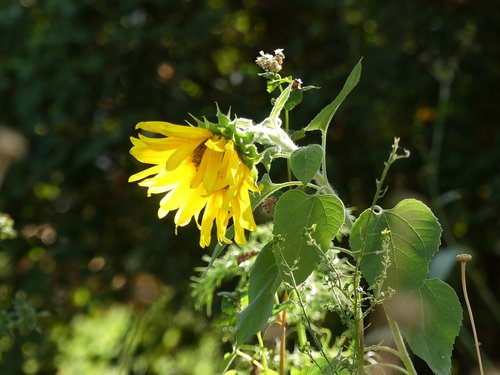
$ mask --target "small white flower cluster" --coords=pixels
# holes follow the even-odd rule
[[[260,51],[260,56],[257,57],[255,61],[257,65],[267,72],[278,73],[282,68],[283,60],[286,59],[282,49],[276,49],[274,52],[275,55],[273,56],[262,51]]]

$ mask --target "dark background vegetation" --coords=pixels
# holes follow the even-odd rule
[[[498,108],[500,88],[500,8],[495,0],[361,1],[357,0],[279,1],[204,1],[4,0],[0,4],[0,124],[20,132],[30,144],[26,158],[12,163],[0,191],[0,209],[14,217],[19,237],[0,244],[0,308],[9,309],[15,293],[25,291],[36,309],[50,312],[37,333],[0,337],[0,374],[41,373],[102,373],[109,364],[140,373],[196,374],[192,361],[217,362],[223,354],[215,349],[218,341],[203,313],[193,312],[188,281],[205,250],[199,250],[196,228],[183,228],[175,237],[171,217],[161,221],[155,217],[159,197],[146,198],[144,190],[127,182],[128,176],[143,168],[128,153],[135,123],[141,120],[165,120],[182,124],[189,114],[213,116],[216,102],[241,116],[261,120],[269,112],[270,102],[253,61],[260,50],[286,49],[284,74],[290,74],[322,89],[305,93],[305,102],[291,113],[292,128],[299,129],[336,95],[354,64],[363,56],[363,79],[335,117],[328,145],[332,182],[347,204],[366,209],[395,135],[412,153],[411,158],[397,163],[389,177],[390,189],[384,203],[389,208],[395,200],[414,195],[432,206],[444,226],[443,253],[470,252],[474,257],[470,270],[470,290],[483,349],[488,358],[499,366],[500,327],[500,278],[498,270],[500,251],[500,139]],[[453,356],[454,374],[467,374],[475,367],[467,319]],[[445,276],[460,294],[458,267],[454,266]],[[129,339],[134,328],[140,340]],[[216,370],[207,364],[206,373]],[[420,364],[422,374],[429,372]],[[446,260],[438,268],[446,269]]]

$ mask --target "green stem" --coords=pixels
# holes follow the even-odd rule
[[[377,352],[382,351],[390,353],[396,356],[401,359],[401,355],[400,352],[390,347],[378,345],[373,345],[368,347],[367,348],[366,346],[365,351],[370,351]]]
[[[334,371],[334,368],[323,348],[322,344],[319,341],[313,329],[312,324],[306,311],[305,306],[300,295],[292,270],[288,264],[284,256],[282,260],[285,266],[288,270],[289,275],[291,283],[291,286],[294,292],[298,302],[302,310],[304,319],[306,323],[307,329],[311,335],[313,339],[315,344],[320,351],[323,357],[327,362],[331,370]]]
[[[262,336],[260,330],[257,334],[257,338],[259,343],[259,345],[261,352],[261,358],[262,364],[265,370],[269,369],[268,368],[268,364],[266,354],[266,349],[263,342]]]
[[[289,111],[285,109],[285,131],[289,136]],[[292,174],[290,161],[288,158],[287,163],[287,177],[288,181],[291,181],[292,179]]]
[[[327,136],[327,132],[328,131],[324,130],[322,132],[322,146],[323,154],[321,171],[324,176],[325,180],[329,181],[328,180],[327,176],[326,161],[326,150]]]
[[[363,290],[361,288],[361,273],[359,267],[365,252],[365,247],[363,246],[358,255],[353,279],[355,289],[353,310],[354,308],[355,332],[356,339],[355,342],[355,350],[357,354],[356,357],[361,374],[364,373],[364,327],[362,305]],[[392,164],[398,159],[408,157],[409,153],[406,151],[402,155],[398,155],[397,152],[399,148],[399,138],[395,138],[393,143],[391,152],[388,159],[384,164],[384,169],[380,178],[376,180],[376,191],[371,204],[370,210],[373,212],[376,204],[381,197],[383,192],[383,185],[388,172]],[[366,230],[373,215],[370,215],[364,228],[362,238],[366,239]]]
[[[300,320],[297,324],[297,333],[299,345],[300,348],[304,348],[307,343],[307,338],[305,328],[302,322]]]
[[[234,361],[236,359],[237,355],[236,351],[234,351],[231,355],[227,364],[222,372],[224,375],[227,372]]]
[[[386,313],[386,316],[393,336],[395,341],[396,346],[400,354],[400,357],[405,367],[408,372],[408,375],[418,375],[414,367],[405,345],[400,331],[398,326],[396,322],[390,315]]]
[[[248,362],[259,368],[260,370],[264,370],[264,367],[259,362],[254,359],[249,355],[245,353],[238,349],[236,350],[236,354],[243,358],[244,359]]]

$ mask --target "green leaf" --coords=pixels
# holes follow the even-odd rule
[[[417,289],[421,287],[428,272],[428,266],[432,257],[440,245],[441,228],[437,219],[426,205],[416,199],[405,199],[392,209],[384,210],[378,207],[374,211],[368,210],[364,211],[356,221],[353,226],[350,239],[350,244],[356,259],[360,264],[362,273],[372,287],[384,269],[382,247],[383,236],[381,232],[385,229],[390,230],[388,247],[390,264],[387,270],[387,277],[383,285],[397,290],[402,289]]]
[[[264,294],[269,294],[273,295],[281,282],[281,279],[279,274],[273,249],[274,242],[270,242],[262,248],[258,255],[250,272],[248,294],[250,303],[260,298]]]
[[[286,103],[285,104],[285,109],[289,111],[290,111],[294,108],[299,104],[300,104],[303,98],[303,94],[302,91],[297,89],[298,90],[295,90],[291,91],[290,95]]]
[[[273,146],[269,147],[267,147],[261,154],[260,161],[264,166],[268,172],[270,172],[271,164],[274,159],[274,156],[281,150],[277,147]]]
[[[272,121],[275,121],[279,116],[284,106],[290,95],[291,89],[292,89],[292,85],[290,84],[280,95],[276,100],[269,117]]]
[[[291,190],[284,193],[277,202],[275,210],[273,234],[282,239],[277,245],[276,253],[279,270],[283,279],[290,282],[289,268],[292,268],[293,275],[297,285],[304,281],[316,267],[320,259],[319,246],[322,251],[326,251],[334,237],[338,232],[344,222],[345,216],[344,205],[336,195],[308,195],[298,190]],[[317,246],[310,243],[306,232],[310,233],[312,238],[316,241]]]
[[[326,131],[333,117],[340,106],[347,96],[354,88],[358,83],[360,78],[362,66],[361,63],[362,59],[361,58],[349,75],[341,91],[335,99],[331,103],[321,110],[305,129],[308,131],[315,130],[319,130]]]
[[[267,91],[268,93],[272,93],[275,89],[283,84],[288,84],[292,82],[293,78],[290,76],[282,78],[277,74],[273,73],[270,73],[270,74],[272,78],[268,80],[267,87]]]
[[[279,375],[279,373],[273,370],[269,369],[267,369],[260,373],[260,375]]]
[[[249,304],[240,314],[237,318],[236,325],[236,340],[237,344],[242,344],[246,339],[264,328],[272,311],[274,303],[274,295],[281,282],[281,280],[273,251],[273,243],[271,242],[262,248],[257,257],[250,273],[248,294],[249,300]]]
[[[397,294],[389,301],[389,307],[388,311],[398,323],[412,351],[426,362],[436,375],[446,375],[451,373],[451,357],[453,346],[461,325],[462,317],[462,309],[458,298],[452,287],[440,280],[426,280],[421,288],[413,293]]]
[[[321,146],[316,144],[312,144],[305,147],[301,147],[292,152],[290,159],[290,163],[293,174],[302,182],[304,186],[310,182],[319,170],[323,156],[323,150]]]
[[[261,189],[259,192],[254,193],[250,195],[251,205],[254,211],[258,205],[262,203],[265,199],[278,190],[287,186],[289,186],[286,183],[276,184],[272,182],[268,174],[266,172],[258,183],[258,184]]]
[[[292,131],[290,135],[292,140],[292,141],[296,141],[301,139],[305,137],[306,136],[306,132],[305,129],[299,129],[301,130],[293,131]]]

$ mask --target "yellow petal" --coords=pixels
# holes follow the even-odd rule
[[[206,204],[209,198],[200,196],[200,192],[196,190],[192,190],[191,195],[185,200],[190,203],[179,208],[177,212],[174,220],[177,226],[185,226],[190,222],[192,217],[197,217],[202,209]]]
[[[223,156],[223,153],[219,152],[215,152],[208,147],[202,159],[206,159],[206,169],[203,175],[203,186],[207,193],[210,194],[215,191],[214,186],[216,181]]]
[[[163,210],[168,211],[176,210],[186,204],[187,198],[189,195],[189,189],[185,184],[181,184],[175,188],[165,195],[160,202],[160,205]]]
[[[211,137],[212,133],[206,129],[195,127],[190,126],[178,125],[166,122],[154,121],[150,121],[148,122],[141,122],[136,125],[136,129],[141,129],[152,132],[161,134],[167,136],[183,138],[189,139],[206,138]]]
[[[202,139],[200,140],[188,141],[183,145],[177,148],[169,158],[166,164],[166,170],[172,170],[178,167],[180,164],[182,162],[188,158],[190,159],[193,152],[200,144],[204,140]]]
[[[209,159],[205,157],[205,153],[206,155],[208,148],[204,153],[202,157],[201,161],[197,169],[196,173],[191,182],[191,188],[195,188],[199,186],[202,182],[204,177],[207,172],[208,160]]]
[[[135,182],[143,179],[153,174],[157,174],[158,173],[162,170],[162,166],[160,165],[156,165],[130,176],[128,182]]]
[[[222,202],[222,191],[212,193],[209,198],[203,214],[201,228],[200,245],[203,247],[210,245],[211,239],[211,232],[213,225],[213,223],[217,215],[220,206]]]
[[[163,171],[150,181],[144,180],[146,181],[139,183],[143,186],[149,187],[149,193],[156,194],[164,192],[172,189],[179,185],[181,182],[192,179],[190,178],[194,173],[188,164],[184,164],[178,168],[173,171]]]
[[[205,144],[207,148],[212,150],[216,152],[224,152],[225,150],[226,143],[231,142],[223,138],[217,137],[215,136],[210,139],[207,140]]]
[[[138,136],[142,146],[155,150],[160,151],[168,150],[172,150],[177,148],[187,141],[186,139],[174,138],[169,137],[155,138],[148,137],[140,134]],[[137,144],[137,141],[132,141],[133,144]],[[131,139],[132,140],[132,136]]]
[[[147,147],[138,146],[134,146],[129,152],[139,161],[146,164],[165,164],[168,159],[172,153],[172,150],[160,151],[153,150]]]

